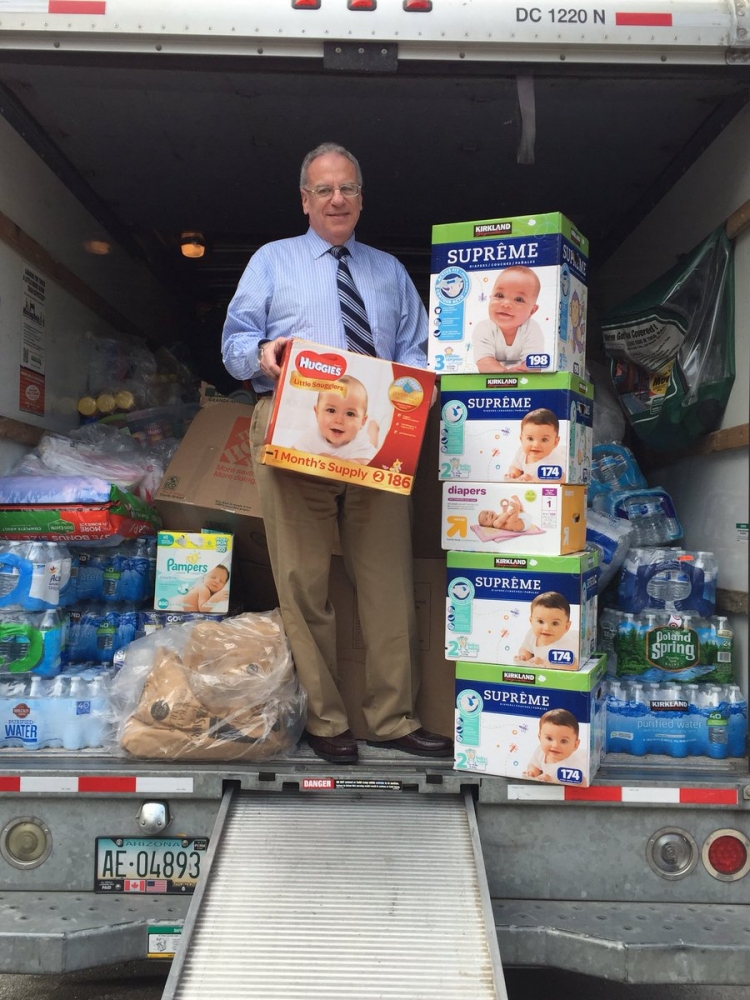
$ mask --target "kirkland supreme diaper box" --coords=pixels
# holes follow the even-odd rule
[[[463,661],[456,663],[455,769],[563,785],[588,786],[599,768],[605,747],[606,713],[605,683],[606,656],[597,654],[585,661],[577,672],[560,671],[537,666],[509,667]]]
[[[473,661],[511,666],[536,666],[575,671],[594,652],[596,637],[598,556],[594,551],[552,557],[508,552],[501,554],[449,551],[447,557],[446,656],[449,660]]]
[[[552,556],[578,552],[586,548],[586,487],[546,484],[476,483],[475,482],[443,482],[442,529],[442,547],[447,550],[486,552],[509,552],[519,548],[525,552]]]
[[[584,373],[587,305],[588,240],[560,212],[534,216],[484,220],[433,226],[429,317],[430,323],[429,364],[438,374],[515,371]]]
[[[477,482],[552,483],[588,484],[590,477],[593,430],[593,386],[584,380],[565,373],[545,375],[459,375],[441,377],[441,411],[439,475],[440,480],[463,480]]]
[[[197,612],[224,614],[229,611],[229,601],[233,540],[233,535],[215,532],[192,533],[188,532],[162,531],[157,535],[157,553],[154,609],[161,611]]]
[[[311,475],[403,494],[411,493],[435,383],[435,373],[294,338],[286,348],[262,458],[262,463]]]

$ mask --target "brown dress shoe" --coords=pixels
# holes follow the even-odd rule
[[[342,733],[333,737],[315,735],[305,730],[306,740],[316,756],[333,763],[358,763],[358,750],[356,741],[352,732],[348,729]]]
[[[367,740],[368,745],[380,747],[397,749],[414,755],[430,757],[447,757],[453,755],[453,741],[449,738],[432,733],[422,728],[396,739],[376,742]]]

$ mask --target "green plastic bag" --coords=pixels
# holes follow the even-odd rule
[[[604,347],[610,361],[610,375],[628,420],[638,437],[655,450],[664,451],[682,447],[719,426],[735,378],[734,335],[734,284],[733,247],[722,225],[664,275],[603,318],[602,327]]]

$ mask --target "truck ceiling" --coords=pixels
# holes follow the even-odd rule
[[[78,51],[7,47],[0,27],[0,109],[115,238],[134,254],[144,256],[164,282],[192,296],[227,301],[249,256],[263,241],[299,234],[307,225],[298,201],[299,165],[306,151],[323,141],[340,141],[360,158],[364,175],[364,208],[357,237],[399,255],[426,296],[432,224],[562,210],[590,238],[592,267],[598,266],[749,99],[750,63],[745,57],[729,65],[684,65],[653,58],[647,66],[601,61],[514,62],[507,60],[400,60],[396,52],[387,70],[373,68],[361,45],[342,42],[318,58]],[[180,234],[187,230],[203,233],[208,250],[201,260],[184,260],[179,251]]]

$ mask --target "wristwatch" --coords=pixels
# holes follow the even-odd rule
[[[257,360],[260,365],[262,360],[263,352],[265,345],[271,341],[268,339],[263,339],[259,341],[257,352]]]

